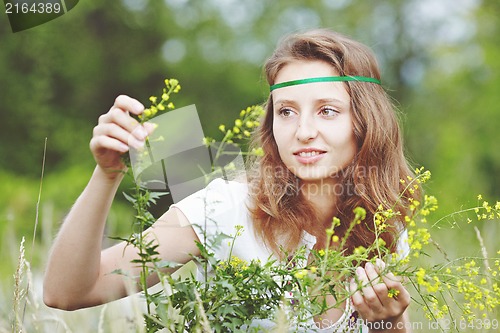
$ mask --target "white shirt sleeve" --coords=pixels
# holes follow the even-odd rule
[[[410,253],[410,247],[408,241],[408,230],[405,228],[400,234],[398,240],[397,246],[396,248],[396,252],[398,260],[400,260],[406,258]]]
[[[172,206],[181,210],[192,226],[201,243],[206,245],[207,249],[215,253],[215,259],[224,260],[228,258],[230,248],[228,243],[228,239],[224,239],[224,235],[230,236],[234,236],[236,227],[241,219],[241,210],[246,207],[244,202],[245,196],[240,193],[234,193],[239,187],[229,182],[222,179],[216,179],[207,185],[207,187],[185,198]]]

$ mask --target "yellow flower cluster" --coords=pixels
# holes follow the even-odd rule
[[[499,282],[481,270],[477,263],[474,259],[469,259],[461,265],[454,265],[441,269],[432,269],[428,272],[423,268],[419,268],[414,274],[419,293],[424,296],[427,291],[429,297],[425,297],[426,303],[426,315],[430,320],[442,318],[447,313],[451,311],[446,302],[442,305],[440,298],[436,297],[438,293],[443,296],[445,292],[449,292],[455,304],[460,306],[461,319],[470,322],[474,320],[479,316],[483,318],[487,318],[489,314],[494,313],[495,309],[500,307],[500,291]]]
[[[432,297],[427,300],[425,310],[425,314],[427,319],[432,321],[433,320],[440,319],[444,318],[447,313],[449,313],[449,308],[447,304],[440,305],[438,299]]]
[[[367,251],[367,249],[363,246],[359,246],[354,249],[354,254],[357,255],[362,255],[366,253]]]
[[[413,195],[418,188],[419,190],[419,185],[424,183],[428,181],[431,177],[431,172],[428,170],[424,170],[424,167],[419,168],[414,169],[416,176],[415,178],[408,176],[407,175],[407,179],[400,179],[400,183],[406,186],[402,192],[403,193],[408,192]]]
[[[464,271],[464,275],[460,276],[455,283],[457,292],[463,296],[465,309],[464,314],[465,319],[470,321],[476,317],[475,312],[482,313],[482,318],[486,317],[489,312],[493,312],[495,308],[500,307],[500,290],[498,280],[487,281],[492,278],[485,276],[477,266],[475,261],[471,260],[463,265],[463,267],[456,267],[457,275]]]
[[[248,140],[251,135],[252,131],[260,125],[260,121],[265,112],[261,106],[255,105],[240,111],[239,118],[235,120],[233,126],[227,126],[223,124],[219,125],[218,129],[225,134],[217,148],[217,151],[215,159],[217,160],[224,151],[226,144],[233,144],[238,146]],[[243,152],[244,155],[264,156],[263,148],[259,147],[257,148],[252,148],[252,150],[248,152]],[[215,140],[209,137],[204,137],[203,142],[207,147],[213,144]]]
[[[427,275],[426,270],[423,268],[419,268],[419,269],[415,274],[417,284],[422,287],[426,288],[426,290],[430,293],[435,293],[439,291],[441,286],[441,282],[439,277],[435,275],[431,276]]]
[[[149,99],[151,103],[152,103],[150,107],[145,109],[142,115],[139,116],[141,122],[145,122],[154,117],[160,112],[164,112],[168,109],[174,109],[175,107],[173,103],[169,101],[171,93],[177,93],[180,91],[181,87],[177,79],[164,79],[165,87],[162,92],[161,97],[158,103],[158,97],[152,95]]]
[[[445,256],[446,264],[428,268],[420,267],[407,272],[406,276],[412,281],[419,295],[423,301],[424,309],[429,320],[436,320],[452,314],[454,310],[449,306],[458,307],[461,320],[472,321],[480,316],[487,319],[500,305],[500,290],[498,277],[500,273],[500,259],[495,259],[491,268],[488,262],[487,255],[483,253],[484,258],[479,260],[472,258],[450,261],[439,245],[433,243]],[[500,217],[500,201],[492,205],[479,194],[477,207],[456,212],[440,219],[432,225],[427,228],[427,219],[429,215],[438,209],[438,200],[433,196],[425,195],[422,202],[408,197],[408,206],[411,213],[404,217],[408,232],[408,243],[410,250],[410,256],[398,261],[397,256],[393,254],[390,264],[398,267],[397,271],[403,276],[405,267],[409,268],[413,265],[412,261],[427,253],[426,245],[431,244],[431,237],[430,228],[435,227],[443,219],[465,213],[469,211],[474,211],[478,220],[494,219]],[[416,178],[409,177],[399,182],[405,186],[404,192],[414,194],[421,184],[429,180],[431,173],[419,167],[415,172]],[[385,216],[381,214],[376,219],[376,225],[382,225]],[[471,223],[473,221],[468,217],[467,222]],[[477,261],[485,263],[480,265]]]
[[[420,215],[424,216],[428,216],[431,212],[436,211],[438,208],[438,203],[437,199],[434,196],[426,195],[424,197],[424,205],[420,211]],[[426,222],[426,218],[422,218],[422,222]]]
[[[416,230],[411,228],[408,232],[408,246],[409,244],[411,251],[412,249],[413,256],[417,258],[420,254],[423,247],[423,245],[427,245],[429,243],[430,235],[430,234],[427,228],[417,228]]]
[[[219,125],[219,130],[223,132],[225,135],[223,140],[229,143],[233,143],[233,140],[237,139],[240,140],[250,137],[253,130],[260,125],[260,119],[264,114],[264,110],[261,106],[255,105],[240,111],[239,118],[234,121],[234,125],[228,128],[223,124]]]
[[[401,292],[397,289],[391,288],[388,291],[388,297],[392,298],[396,298],[400,293]]]
[[[379,205],[374,215],[374,221],[377,234],[378,233],[384,232],[387,228],[388,224],[387,225],[386,221],[400,214],[399,212],[394,212],[393,209],[389,208],[390,209],[384,209],[383,205]]]
[[[231,256],[229,260],[226,260],[219,262],[217,268],[225,270],[230,268],[231,269],[235,272],[235,276],[240,277],[241,277],[241,273],[240,272],[248,269],[248,262],[245,261],[236,256]]]
[[[478,201],[483,200],[482,202],[483,203],[479,203],[478,207],[474,208],[474,211],[478,220],[485,220],[487,219],[492,220],[496,218],[500,218],[500,201],[497,201],[494,206],[491,206],[488,201],[484,200],[482,196],[483,195],[478,195]]]
[[[332,241],[335,243],[339,242],[339,236],[335,235],[335,228],[340,225],[340,219],[336,217],[333,217],[332,222],[332,226],[326,230],[327,237],[331,237],[331,241]]]
[[[294,277],[298,279],[302,279],[308,275],[309,271],[306,269],[302,269],[298,270],[298,271],[294,273]]]

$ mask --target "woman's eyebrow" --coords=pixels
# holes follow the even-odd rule
[[[318,105],[319,104],[325,104],[329,103],[341,106],[346,107],[350,105],[350,101],[347,102],[345,101],[334,98],[322,98],[324,99],[319,99],[316,101]]]
[[[291,105],[296,104],[296,101],[288,99],[280,99],[275,101],[274,100],[273,105],[276,106],[280,104],[290,104],[288,105],[293,104]]]
[[[343,107],[347,107],[351,104],[350,103],[339,99],[333,98],[322,98],[314,101],[317,104],[327,104],[329,103],[337,105]],[[293,105],[297,103],[295,100],[285,99],[279,99],[275,101],[274,100],[273,105],[276,106],[282,104],[284,104]]]

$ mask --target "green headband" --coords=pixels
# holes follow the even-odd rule
[[[368,82],[375,83],[380,85],[381,81],[375,78],[370,77],[358,76],[330,76],[326,77],[319,77],[302,79],[289,81],[284,82],[276,84],[270,86],[270,90],[271,92],[276,89],[290,86],[310,83],[319,82],[340,82],[351,81]]]

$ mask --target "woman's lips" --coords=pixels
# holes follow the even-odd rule
[[[315,163],[324,157],[324,156],[326,152],[321,150],[311,149],[304,149],[298,151],[294,153],[294,155],[299,163],[304,164],[311,164]]]

